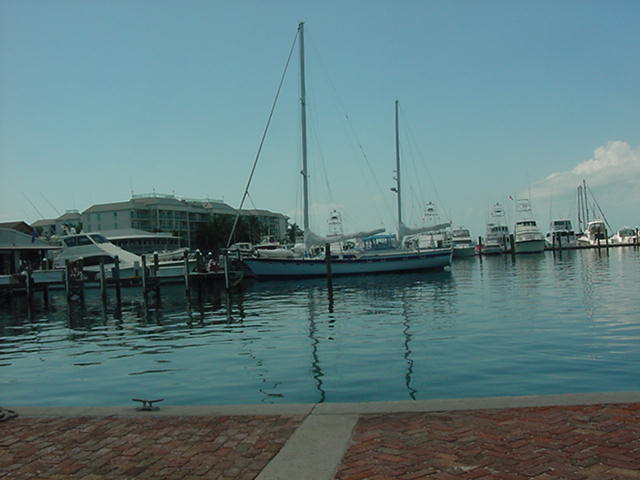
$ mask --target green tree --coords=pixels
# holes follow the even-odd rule
[[[224,216],[217,216],[213,218],[208,222],[199,226],[196,232],[196,243],[195,247],[203,251],[209,251],[218,253],[227,246],[227,242],[233,226],[234,221],[234,217],[226,215]],[[248,216],[239,218],[231,243],[244,242],[257,243],[261,238],[263,229],[256,217],[252,216]]]
[[[296,243],[296,241],[304,236],[304,233],[296,223],[287,226],[287,239],[292,243]]]

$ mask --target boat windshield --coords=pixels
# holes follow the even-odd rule
[[[82,246],[87,245],[92,245],[91,240],[85,235],[78,235],[63,239],[64,244],[68,247]]]
[[[98,234],[91,234],[90,236],[93,241],[97,244],[106,243],[110,242],[109,241],[107,238],[102,235]]]
[[[630,228],[625,228],[627,229],[621,229],[619,232],[619,236],[623,237],[630,236],[635,236],[635,232],[634,230]]]
[[[523,221],[517,222],[517,225],[524,226],[531,226],[535,227],[536,226],[536,222],[531,220],[532,221]]]

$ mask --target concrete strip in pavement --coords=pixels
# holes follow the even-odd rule
[[[352,433],[358,419],[358,415],[309,415],[289,439],[280,451],[262,471],[255,480],[289,480],[294,479],[317,480],[329,480],[333,478],[346,450],[350,443]]]

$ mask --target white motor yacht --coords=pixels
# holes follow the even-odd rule
[[[501,203],[496,203],[492,208],[490,214],[490,221],[487,225],[486,235],[483,243],[481,247],[481,253],[484,255],[490,255],[501,254],[510,251],[509,240],[509,230],[505,220],[505,213]]]
[[[577,244],[580,246],[592,246],[605,245],[607,237],[606,232],[606,225],[604,221],[599,218],[588,223],[585,231],[577,239]]]
[[[117,246],[110,242],[102,234],[96,233],[82,233],[64,236],[59,238],[62,249],[58,255],[54,258],[53,264],[54,268],[64,268],[66,261],[76,261],[82,258],[84,267],[90,267],[99,266],[102,260],[109,271],[115,262],[115,257],[118,257],[121,272],[140,267],[140,257]]]
[[[532,216],[532,212],[529,199],[517,199],[516,209],[522,219],[516,222],[514,230],[514,245],[515,253],[536,253],[543,252],[545,247],[545,240],[536,223]]]
[[[560,249],[565,248],[574,248],[576,245],[576,235],[572,226],[571,220],[567,219],[559,219],[555,220],[552,220],[550,224],[550,230],[546,237],[546,243],[549,248],[556,248]]]
[[[120,279],[125,280],[139,279],[142,273],[141,267],[142,263],[141,257],[125,250],[108,241],[101,233],[81,233],[64,236],[59,238],[63,250],[53,259],[54,272],[64,268],[67,260],[74,262],[82,258],[83,270],[95,276],[100,270],[99,266],[101,262],[105,265],[105,278],[112,278],[116,256],[119,262]],[[165,280],[182,277],[184,273],[184,260],[169,261],[159,261],[158,277]],[[196,263],[191,258],[188,262],[190,271]],[[148,261],[148,266],[151,267],[152,260]]]
[[[638,230],[630,227],[623,227],[614,235],[609,239],[610,243],[614,245],[633,245],[638,244]]]
[[[516,221],[514,232],[514,243],[515,253],[538,253],[544,251],[545,243],[545,239],[537,226],[536,221],[532,219]]]
[[[453,257],[470,257],[475,255],[475,243],[471,237],[468,229],[461,227],[452,231],[452,237],[451,242],[453,249]]]

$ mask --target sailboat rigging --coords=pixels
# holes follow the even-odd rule
[[[300,62],[300,97],[302,156],[303,200],[304,253],[300,256],[291,258],[264,258],[258,257],[246,258],[242,260],[257,278],[275,277],[280,278],[326,276],[325,256],[314,256],[310,253],[311,247],[356,237],[362,238],[372,248],[349,251],[332,257],[332,275],[346,275],[423,270],[440,270],[451,264],[452,248],[439,248],[426,250],[402,248],[379,248],[375,234],[385,230],[381,229],[349,235],[332,236],[330,240],[312,232],[309,223],[309,202],[308,179],[305,73],[304,50],[304,22],[298,25],[298,35]],[[400,170],[398,111],[396,102],[396,192],[398,196],[398,231],[399,241],[405,234],[428,231],[431,227],[415,230],[410,229],[402,224],[402,214]]]

